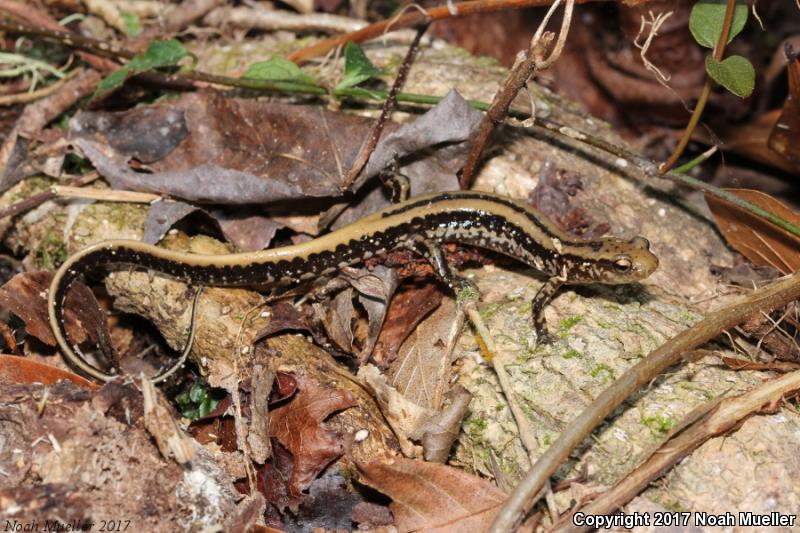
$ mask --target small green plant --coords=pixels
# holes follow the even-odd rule
[[[151,42],[145,52],[135,56],[126,64],[106,77],[99,83],[93,96],[94,100],[103,97],[119,88],[132,76],[160,68],[174,66],[185,57],[193,55],[180,43],[175,39],[171,40]]]
[[[345,65],[344,70],[344,79],[334,88],[337,90],[354,87],[368,80],[377,78],[384,73],[382,70],[374,66],[360,47],[355,43],[348,41],[344,48]]]
[[[710,52],[705,59],[705,67],[708,74],[714,81],[732,93],[742,98],[746,98],[752,94],[755,84],[755,69],[748,59],[742,56],[733,55],[719,61]],[[718,44],[725,28],[726,0],[700,0],[692,9],[689,21],[689,28],[696,42],[702,46],[713,50]],[[744,0],[737,0],[730,23],[729,30],[725,44],[729,44],[735,36],[741,32],[745,25],[748,15],[748,8]]]
[[[199,382],[195,382],[188,391],[181,393],[174,399],[180,408],[182,416],[191,420],[196,420],[205,417],[217,407],[221,399],[222,395],[215,391],[209,389],[208,386]]]

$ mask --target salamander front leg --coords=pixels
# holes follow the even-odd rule
[[[544,310],[547,305],[551,301],[558,290],[564,283],[562,279],[558,277],[551,277],[543,284],[535,296],[532,301],[532,318],[537,337],[537,344],[551,344],[556,338],[549,334],[544,314]]]
[[[474,283],[453,273],[441,248],[437,243],[420,238],[409,245],[408,248],[422,256],[431,264],[435,275],[452,289],[457,296],[466,289],[473,291],[477,294],[477,288]]]

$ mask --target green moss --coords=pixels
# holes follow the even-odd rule
[[[467,432],[471,438],[478,440],[482,440],[484,438],[484,434],[488,426],[488,423],[485,418],[479,417],[473,417],[468,422]]]
[[[615,373],[612,368],[605,364],[602,363],[597,365],[590,371],[590,375],[594,378],[598,377],[602,374],[606,374],[608,380],[615,379]]]
[[[34,176],[23,181],[11,191],[3,205],[9,205],[28,198],[33,195],[46,190],[53,184],[53,180],[39,176]]]
[[[634,322],[631,325],[628,330],[635,333],[640,336],[646,337],[650,341],[655,344],[659,344],[657,340],[652,334],[649,330],[642,325]]]
[[[568,349],[564,354],[563,357],[566,359],[580,358],[581,357],[581,353],[576,350],[572,349]]]
[[[106,217],[111,225],[112,224],[118,229],[122,230],[140,226],[142,225],[146,214],[146,208],[139,204],[119,203],[109,207]]]
[[[44,270],[53,271],[65,261],[68,255],[66,244],[60,239],[59,234],[55,229],[50,229],[45,235],[37,247],[34,252],[34,263],[39,268]]]
[[[612,325],[609,323],[597,318],[595,318],[595,322],[598,327],[605,330],[609,330],[612,329]]]
[[[661,415],[653,415],[651,416],[641,415],[640,422],[651,430],[654,435],[662,435],[668,432],[675,424],[674,420],[668,417]]]
[[[468,302],[474,301],[478,301],[480,297],[478,290],[473,286],[469,284],[465,284],[462,288],[459,289],[456,295],[457,304],[462,305]]]
[[[569,331],[577,324],[583,320],[583,315],[573,315],[575,316],[568,317],[561,319],[558,323],[558,335],[562,338],[566,337]]]
[[[491,303],[482,307],[479,311],[479,315],[485,320],[487,320],[491,317],[495,315],[501,308],[501,303]]]

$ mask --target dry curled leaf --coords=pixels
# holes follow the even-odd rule
[[[506,494],[489,481],[449,466],[421,461],[397,458],[389,462],[376,462],[358,465],[363,481],[373,488],[390,497],[393,501],[390,507],[395,517],[395,525],[400,532],[424,531],[469,533],[486,531],[506,498]]]
[[[770,265],[786,275],[800,269],[800,238],[748,211],[716,197],[706,194],[706,200],[722,233],[729,244],[755,264],[761,266]],[[725,189],[725,190],[774,214],[800,227],[800,215],[769,195],[758,191],[746,189]]]
[[[348,391],[326,388],[305,376],[297,375],[298,393],[287,402],[271,411],[269,422],[269,435],[275,438],[292,453],[293,465],[289,488],[289,493],[293,496],[299,495],[328,464],[343,454],[344,450],[341,438],[338,434],[326,427],[324,420],[333,413],[355,405],[355,398]]]
[[[55,346],[56,342],[50,327],[46,299],[52,277],[50,272],[25,272],[15,276],[0,288],[0,305],[19,317],[25,324],[27,332],[49,346]],[[107,341],[109,337],[105,318],[94,295],[88,287],[81,283],[75,283],[67,296],[65,311],[66,328],[70,339],[79,345],[88,338],[95,342],[101,337]]]

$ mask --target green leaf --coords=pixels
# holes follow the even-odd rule
[[[189,419],[194,420],[204,417],[216,409],[224,395],[220,390],[211,390],[205,385],[197,381],[191,386],[189,390],[176,395],[175,400],[181,410],[181,415]]]
[[[242,77],[259,80],[272,81],[286,81],[316,85],[316,80],[312,77],[304,72],[293,62],[282,57],[276,56],[266,61],[258,62],[250,65],[245,73]]]
[[[344,78],[334,89],[337,90],[356,86],[370,79],[378,78],[384,71],[376,67],[372,64],[363,51],[358,45],[350,41],[345,44],[344,53],[345,61]]]
[[[199,403],[205,400],[207,396],[207,389],[203,385],[199,383],[194,383],[190,389],[189,393],[189,397],[191,401],[195,403]]]
[[[712,79],[732,93],[742,98],[748,97],[753,92],[755,83],[755,73],[753,65],[744,57],[735,55],[727,58],[721,62],[716,61],[711,55],[708,55],[705,62],[706,70]]]
[[[689,22],[689,28],[696,41],[702,46],[712,49],[716,47],[723,29],[727,0],[701,0],[692,7]],[[748,8],[744,0],[737,0],[731,27],[726,44],[742,31],[748,16]]]
[[[174,40],[151,42],[145,52],[132,58],[128,63],[102,80],[98,85],[93,96],[94,100],[118,88],[131,76],[144,72],[177,64],[182,59],[191,54],[178,41]]]

